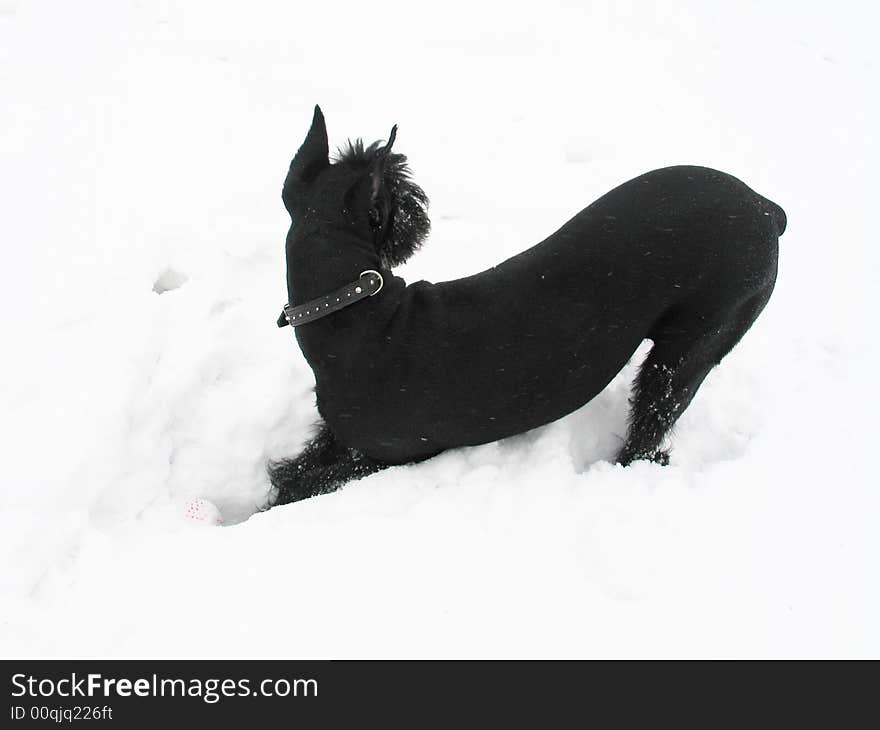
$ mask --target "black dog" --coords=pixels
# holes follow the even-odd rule
[[[407,284],[388,270],[413,254],[429,231],[425,193],[411,181],[404,156],[390,152],[396,128],[385,146],[351,143],[331,165],[324,117],[316,106],[312,125],[290,168],[281,197],[293,220],[286,241],[288,304],[278,326],[293,323],[300,347],[315,375],[318,410],[325,423],[298,457],[269,465],[275,505],[335,490],[345,482],[389,466],[422,460],[447,449],[495,441],[554,421],[587,403],[611,381],[646,337],[654,343],[635,380],[627,438],[617,458],[622,465],[641,459],[667,464],[668,452],[660,449],[664,437],[690,402],[709,371],[734,347],[767,303],[775,284],[779,237],[787,224],[783,210],[729,175],[702,167],[672,167],[653,171],[621,185],[590,205],[543,242],[483,273],[450,282]]]

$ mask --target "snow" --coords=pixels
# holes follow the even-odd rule
[[[879,656],[880,652],[876,433],[877,273],[878,61],[876,4],[640,2],[449,3],[430,13],[408,3],[280,4],[1,1],[0,6],[0,192],[4,267],[0,321],[6,345],[0,389],[3,440],[0,566],[0,645],[4,656],[465,657]],[[318,102],[336,145],[351,136],[380,139],[398,122],[398,143],[432,201],[433,237],[401,272],[409,280],[441,280],[477,272],[541,240],[597,196],[643,171],[668,164],[702,164],[728,171],[787,210],[776,293],[753,329],[707,381],[675,431],[671,466],[610,464],[624,427],[629,380],[641,354],[594,402],[563,420],[503,442],[444,454],[421,465],[389,469],[327,496],[264,512],[266,459],[295,453],[315,420],[311,375],[289,330],[274,327],[285,292],[281,182]],[[208,527],[185,519],[186,504],[200,498],[218,505],[226,527]]]

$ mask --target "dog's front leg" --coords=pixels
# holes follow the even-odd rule
[[[297,457],[270,462],[268,471],[274,494],[270,501],[270,506],[280,505],[335,491],[346,483],[369,475],[387,467],[387,465],[342,445],[328,427],[323,424]]]

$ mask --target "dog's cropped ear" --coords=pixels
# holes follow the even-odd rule
[[[392,128],[387,143],[377,151],[371,165],[370,173],[371,189],[371,203],[376,202],[383,184],[385,173],[385,166],[393,144],[396,138],[397,128],[396,123]]]
[[[391,268],[404,262],[421,246],[430,229],[430,221],[427,214],[428,199],[423,190],[411,180],[406,156],[391,151],[397,132],[397,125],[392,128],[387,144],[377,150],[370,170],[372,198],[371,203],[376,218],[378,233],[377,248],[382,266]]]
[[[320,107],[315,105],[313,120],[305,140],[290,164],[289,179],[298,182],[306,182],[311,179],[323,169],[329,165],[329,150],[327,133],[324,117]]]

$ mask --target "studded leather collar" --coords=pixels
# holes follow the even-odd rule
[[[312,322],[367,297],[376,295],[382,288],[384,284],[383,276],[377,271],[368,270],[361,273],[358,279],[322,297],[317,298],[295,307],[288,303],[284,305],[282,313],[278,319],[277,324],[279,328],[289,325],[294,327]]]

